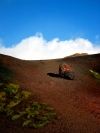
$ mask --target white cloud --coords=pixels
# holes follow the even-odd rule
[[[83,38],[79,38],[67,40],[61,41],[60,39],[56,38],[53,39],[49,41],[45,40],[41,34],[37,34],[34,36],[32,36],[22,40],[22,41],[14,46],[10,47],[12,48],[7,48],[2,45],[0,45],[0,53],[12,56],[18,58],[28,60],[33,60],[50,59],[61,58],[66,56],[71,55],[75,53],[87,53],[91,54],[100,53],[100,45],[99,47],[95,47],[89,40]]]

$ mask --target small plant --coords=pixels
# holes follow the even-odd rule
[[[92,75],[97,79],[100,79],[100,74],[95,71],[91,70],[89,70]]]
[[[18,105],[21,101],[19,100],[15,101],[11,101],[7,104],[7,108],[12,108]]]
[[[44,106],[44,104],[41,104],[37,102],[34,102],[31,106],[27,107],[25,111],[26,113],[25,114],[25,118],[23,119],[25,119],[23,123],[23,126],[34,127],[34,128],[38,128],[42,127],[48,123],[56,117],[56,113],[55,113],[53,108],[51,108],[53,109],[49,108],[49,106],[45,104],[47,106]]]
[[[7,117],[11,117],[14,113],[14,110],[11,108],[9,108],[5,106],[5,107],[4,111],[7,116]]]
[[[25,120],[22,125],[24,127],[25,127],[31,124],[33,122],[29,119],[27,120]]]
[[[0,101],[5,101],[6,99],[6,93],[4,92],[0,92]]]
[[[26,102],[31,95],[31,93],[25,90],[21,90],[21,88],[19,91],[19,85],[14,84],[10,83],[11,84],[8,84],[2,88],[2,89],[0,93],[0,113],[2,113],[2,112],[6,114],[6,116],[10,118],[10,119],[14,121],[17,120],[22,122],[22,126],[29,127],[38,128],[42,127],[51,121],[55,118],[56,118],[56,113],[55,113],[53,108],[52,108],[46,104],[39,103],[37,102],[32,102],[34,103],[27,102],[29,103],[23,106],[23,103]],[[22,104],[22,110],[20,107]]]
[[[24,91],[24,89],[21,93],[23,99],[26,99],[30,97],[31,95],[32,94],[28,91]]]
[[[0,92],[0,112],[3,112],[5,108],[6,95],[5,92]]]
[[[5,91],[7,95],[13,95],[17,93],[19,89],[19,85],[13,84],[11,83],[7,85],[4,89],[4,91]]]
[[[22,115],[20,113],[18,114],[14,114],[11,119],[14,120],[15,120],[19,119]]]

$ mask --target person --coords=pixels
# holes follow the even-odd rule
[[[61,63],[59,66],[59,74],[62,78],[69,79],[73,80],[75,78],[74,73],[70,65],[69,65],[65,63]]]

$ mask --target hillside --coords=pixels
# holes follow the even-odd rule
[[[12,71],[13,75],[13,79],[12,81],[18,84],[23,88],[21,89],[26,89],[32,92],[37,100],[48,104],[54,108],[58,116],[58,119],[42,128],[38,129],[27,128],[23,128],[19,126],[16,126],[16,124],[11,123],[6,119],[2,116],[0,116],[0,132],[3,133],[23,133],[21,132],[28,133],[74,133],[99,133],[100,129],[100,80],[98,80],[91,76],[89,69],[92,69],[98,71],[96,72],[100,72],[100,54],[97,54],[93,55],[89,55],[74,57],[68,57],[61,59],[54,60],[34,61],[26,61],[3,55],[0,55],[0,65],[2,65]],[[75,74],[75,80],[68,80],[61,78],[57,75],[58,73],[58,69],[59,65],[61,62],[65,62],[71,65]]]

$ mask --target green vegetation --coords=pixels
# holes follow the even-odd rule
[[[95,71],[91,70],[89,70],[93,77],[95,77],[95,78],[100,80],[100,74]]]
[[[37,102],[30,102],[29,98],[32,96],[31,93],[25,90],[21,90],[19,86],[19,85],[14,84],[11,83],[7,84],[3,84],[0,89],[0,114],[6,114],[6,115],[9,119],[13,121],[17,121],[21,123],[23,127],[29,127],[38,128],[42,127],[51,121],[56,118],[56,113],[55,113],[53,108],[52,108],[46,104],[41,103]],[[28,104],[25,104],[26,103]]]
[[[4,89],[4,92],[9,96],[13,95],[17,93],[19,88],[19,85],[17,85],[10,83],[9,85],[8,83]]]

